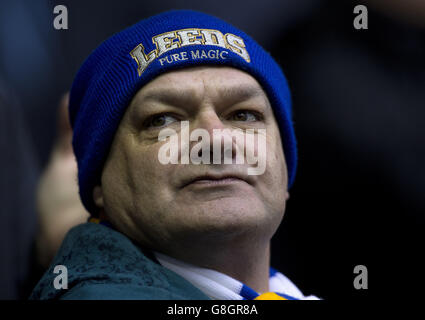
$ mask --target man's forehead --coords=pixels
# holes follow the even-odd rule
[[[172,102],[178,100],[184,102],[190,102],[198,99],[205,94],[205,91],[224,100],[237,102],[246,100],[257,97],[261,97],[267,99],[266,94],[257,80],[247,73],[234,68],[224,67],[197,67],[169,72],[158,77],[146,85],[136,94],[135,99],[139,102],[151,100],[165,102]]]

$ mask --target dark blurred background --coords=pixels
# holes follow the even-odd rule
[[[359,1],[279,0],[199,1],[63,0],[58,1],[0,0],[0,123],[1,127],[0,236],[0,299],[25,298],[34,284],[33,238],[37,225],[34,202],[34,193],[37,177],[46,164],[55,138],[58,103],[62,94],[69,90],[74,76],[84,59],[106,38],[141,19],[165,10],[182,8],[199,10],[218,16],[247,32],[272,54],[283,67],[292,91],[294,119],[299,149],[299,167],[283,223],[273,240],[272,249],[272,265],[286,274],[306,294],[313,294],[326,299],[373,299],[383,297],[420,297],[423,280],[423,231],[425,219],[425,3],[421,1]],[[53,8],[60,3],[68,8],[69,30],[54,30],[53,25]],[[369,273],[369,290],[355,290],[353,269],[356,265],[366,265]],[[354,8],[358,3],[368,7],[368,30],[357,30],[353,28]]]

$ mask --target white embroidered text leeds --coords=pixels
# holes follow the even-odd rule
[[[162,55],[171,50],[187,46],[200,45],[211,46],[215,46],[227,49],[239,55],[250,64],[250,56],[247,50],[243,39],[233,34],[229,33],[224,34],[218,30],[206,29],[181,29],[160,34],[152,37],[152,41],[157,48],[146,54],[144,45],[141,43],[130,52],[131,57],[137,62],[139,77],[143,73],[148,66],[155,60]],[[175,54],[168,57],[164,60],[160,60],[162,66],[164,62],[170,63],[179,59],[187,60],[188,56],[182,53],[180,54]],[[224,59],[225,55],[222,50],[211,58],[219,59],[218,58]]]

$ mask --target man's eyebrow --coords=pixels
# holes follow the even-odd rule
[[[263,90],[260,86],[252,84],[246,85],[245,83],[244,85],[240,85],[229,87],[225,87],[220,94],[221,95],[225,98],[229,99],[230,100],[243,101],[259,96],[266,96],[265,92]]]

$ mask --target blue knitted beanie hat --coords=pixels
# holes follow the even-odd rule
[[[287,82],[280,68],[270,55],[251,38],[231,25],[215,17],[195,11],[177,10],[163,13],[141,21],[106,40],[85,60],[73,83],[70,95],[70,118],[73,129],[73,146],[78,166],[78,179],[81,200],[87,210],[93,215],[97,215],[98,210],[93,201],[92,193],[95,186],[100,183],[101,173],[116,131],[123,116],[133,97],[140,88],[159,75],[168,71],[198,65],[224,65],[240,69],[252,75],[261,84],[269,99],[279,126],[288,172],[288,187],[293,184],[297,163],[296,141],[292,121],[290,93]]]

